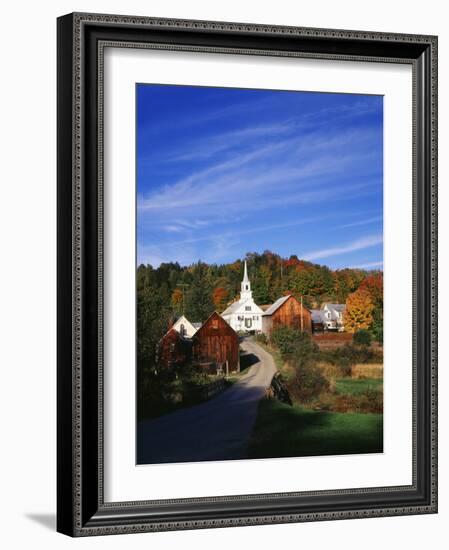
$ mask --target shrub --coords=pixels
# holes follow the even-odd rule
[[[295,374],[292,380],[290,380],[288,386],[289,394],[296,400],[300,402],[306,403],[311,401],[317,397],[322,393],[328,391],[330,386],[329,382],[316,365],[310,362],[304,362],[295,365]]]
[[[299,330],[285,326],[279,326],[272,330],[271,335],[271,341],[279,350],[283,359],[286,360],[290,359],[294,356],[315,353],[318,351],[318,347],[311,339],[308,333],[299,331]]]
[[[383,395],[381,391],[371,389],[367,389],[364,393],[356,395],[332,393],[330,392],[321,395],[317,401],[315,407],[323,410],[341,413],[374,413],[381,414],[383,411]]]
[[[354,343],[359,345],[368,346],[371,344],[371,335],[369,331],[365,329],[361,329],[354,333],[353,340]]]
[[[381,326],[374,326],[372,330],[374,339],[381,344],[383,344],[383,325]]]
[[[338,368],[342,377],[351,377],[352,373],[352,369],[353,363],[348,357],[342,356],[337,359],[336,365]]]
[[[290,328],[286,326],[280,326],[273,329],[271,333],[270,338],[271,342],[278,348],[281,354],[284,359],[290,358],[294,353],[297,342],[300,337],[301,333],[294,329]]]
[[[365,393],[361,395],[360,405],[360,409],[364,412],[379,413],[383,413],[383,392],[370,388],[368,388]]]
[[[367,346],[355,346],[350,344],[346,344],[343,346],[334,350],[322,351],[321,354],[322,359],[326,360],[335,365],[339,365],[341,358],[353,365],[359,363],[382,362],[382,354],[377,353]]]
[[[255,340],[263,344],[267,344],[268,342],[267,336],[263,333],[259,333],[255,335]]]
[[[330,386],[329,381],[317,364],[317,346],[311,340],[308,334],[304,333],[300,334],[300,339],[297,340],[293,354],[292,353],[291,363],[294,370],[294,374],[291,383],[291,393],[294,398],[301,402],[310,402],[324,392],[328,391]]]

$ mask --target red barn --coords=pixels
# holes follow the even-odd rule
[[[190,339],[183,336],[172,327],[163,337],[159,343],[158,356],[158,365],[165,368],[170,368],[183,366],[191,360],[192,352],[192,343]]]
[[[268,334],[275,328],[279,326],[286,326],[294,328],[304,332],[312,333],[312,328],[311,311],[306,307],[292,295],[288,295],[280,298],[265,311],[262,317],[262,329],[263,333]]]
[[[239,370],[240,366],[239,361],[239,338],[237,334],[217,312],[213,312],[210,316],[198,330],[193,337],[193,359],[205,367],[214,368],[221,366],[225,372],[227,361],[229,372]]]

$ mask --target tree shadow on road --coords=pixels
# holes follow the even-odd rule
[[[260,361],[258,357],[254,354],[249,352],[245,352],[240,354],[240,370],[242,371],[246,369],[259,362]]]

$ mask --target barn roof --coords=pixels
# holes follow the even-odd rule
[[[187,343],[191,343],[192,339],[180,333],[172,326],[159,340],[159,344],[171,334],[172,334],[182,341],[186,342]]]
[[[286,295],[288,296],[283,296],[274,302],[263,314],[264,315],[271,315],[282,305],[289,299],[291,295]]]
[[[197,337],[198,335],[211,319],[213,317],[217,317],[228,327],[234,332],[235,332],[233,328],[227,322],[217,311],[214,311],[204,322],[199,329],[198,329],[193,338]],[[235,333],[236,335],[237,337],[237,333]]]
[[[291,294],[287,294],[289,295],[283,296],[274,302],[263,314],[265,316],[271,315],[275,313],[277,309],[278,309],[291,297],[295,298],[293,299],[297,301],[298,301],[296,297]],[[309,310],[306,306],[302,306],[305,308],[303,309]]]

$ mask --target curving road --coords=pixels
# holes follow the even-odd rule
[[[184,409],[153,419],[143,421],[138,424],[138,434],[137,464],[185,462],[212,460],[246,459],[251,432],[256,419],[258,403],[265,393],[265,388],[269,386],[276,369],[273,357],[251,339],[244,339],[241,343],[241,347],[246,353],[255,355],[256,361],[241,379],[230,388],[208,401],[192,407]]]

